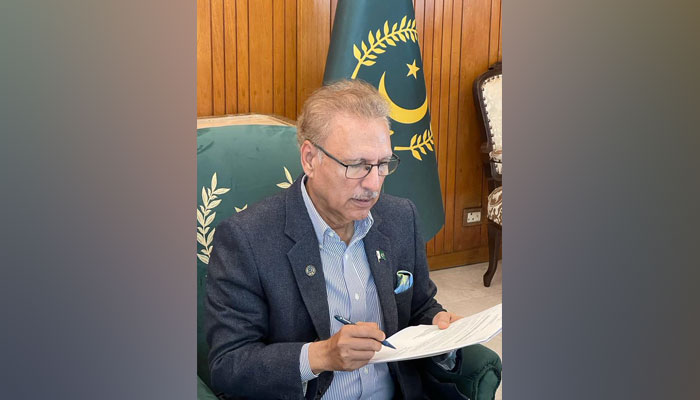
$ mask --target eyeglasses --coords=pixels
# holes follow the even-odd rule
[[[348,165],[344,163],[329,153],[319,145],[311,143],[330,158],[346,168],[345,176],[349,179],[361,179],[369,175],[373,167],[377,166],[378,174],[381,176],[386,176],[391,174],[396,171],[400,162],[399,157],[393,153],[389,160],[375,164],[363,163]]]

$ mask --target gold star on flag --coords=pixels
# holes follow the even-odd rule
[[[415,79],[417,79],[417,75],[416,74],[419,69],[420,71],[420,68],[416,66],[416,60],[414,59],[412,64],[406,64],[409,69],[409,71],[406,76],[414,76]]]

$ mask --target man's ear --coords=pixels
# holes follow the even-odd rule
[[[301,164],[305,174],[312,179],[315,169],[313,164],[313,160],[316,155],[317,150],[309,140],[305,140],[301,145],[300,150]]]

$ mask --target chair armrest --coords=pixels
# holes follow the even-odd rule
[[[493,179],[497,181],[501,181],[502,177],[502,149],[498,149],[490,152],[489,155],[491,170]]]
[[[197,375],[197,400],[218,400],[217,396],[213,392]]]
[[[502,368],[500,357],[493,351],[482,345],[478,344],[459,349],[457,357],[457,365],[453,371],[447,371],[432,361],[426,362],[427,376],[425,380],[441,382],[440,394],[441,398],[457,398],[461,394],[471,400],[490,400],[494,399],[496,391],[500,385]],[[454,393],[455,388],[460,394]]]

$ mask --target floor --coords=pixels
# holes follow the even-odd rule
[[[502,302],[502,276],[501,261],[494,276],[490,287],[483,287],[483,275],[487,268],[487,263],[476,264],[446,269],[431,271],[430,275],[438,289],[436,298],[447,310],[457,314],[467,316],[494,306]],[[502,333],[483,345],[491,349],[502,357]],[[499,387],[495,397],[496,400],[502,400],[502,387]]]

